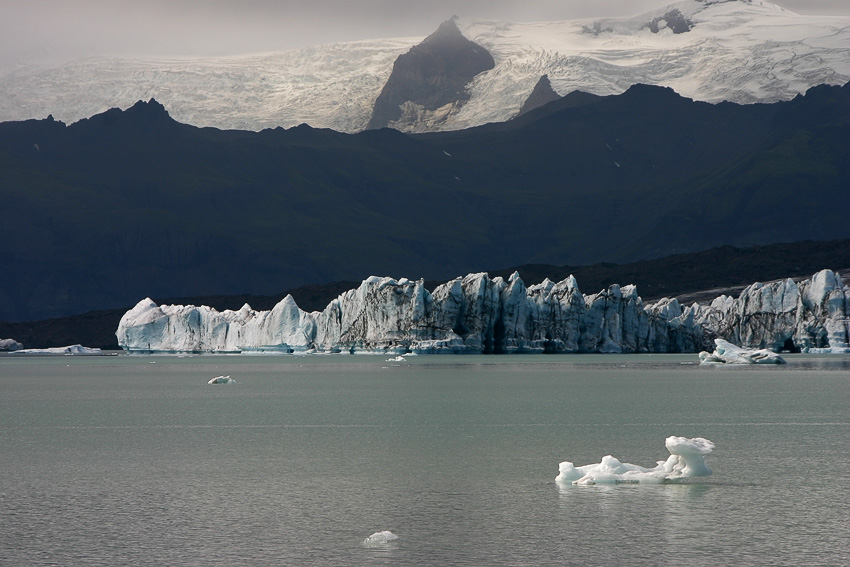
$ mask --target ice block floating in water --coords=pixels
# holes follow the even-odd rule
[[[234,384],[235,380],[228,375],[226,376],[218,376],[208,381],[208,384]]]
[[[383,530],[385,531],[376,532],[371,535],[365,539],[363,543],[366,545],[382,545],[398,539],[398,536],[392,532],[388,530]]]
[[[784,358],[768,349],[750,349],[739,347],[722,339],[715,339],[716,348],[712,354],[704,351],[699,353],[700,365],[741,364],[785,364],[786,362]]]
[[[605,456],[600,463],[576,467],[570,462],[562,462],[559,466],[559,474],[556,478],[557,482],[581,485],[591,485],[599,483],[615,484],[620,483],[660,483],[681,481],[686,478],[707,476],[711,474],[711,470],[705,462],[704,456],[714,450],[714,443],[704,438],[688,438],[672,436],[666,439],[666,446],[671,454],[666,461],[658,461],[655,468],[647,468],[627,463],[622,463],[613,456]]]

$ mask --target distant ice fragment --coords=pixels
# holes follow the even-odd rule
[[[399,355],[400,356],[393,357],[386,360],[386,362],[403,362],[406,360],[403,356]]]
[[[712,474],[703,457],[714,449],[714,443],[704,438],[690,438],[671,436],[666,439],[666,447],[671,454],[666,461],[658,461],[655,468],[647,468],[627,463],[622,463],[613,456],[605,456],[600,463],[576,467],[570,462],[559,463],[559,474],[556,478],[557,482],[578,485],[592,485],[600,483],[611,484],[623,484],[676,482],[686,478],[708,476]]]
[[[730,364],[785,364],[786,362],[781,356],[767,349],[748,349],[736,346],[722,339],[715,339],[716,348],[712,354],[704,351],[699,353],[700,364],[705,365]]]
[[[226,376],[218,376],[209,380],[208,384],[233,384],[237,382],[228,375]]]
[[[0,339],[0,351],[17,351],[23,349],[23,345],[13,339],[9,338],[10,339]]]
[[[383,530],[385,531],[376,532],[371,535],[365,539],[363,543],[367,545],[381,545],[389,543],[391,541],[398,539],[398,536],[392,532],[388,530]]]
[[[803,348],[802,351],[803,353],[812,354],[850,354],[850,347],[837,347],[817,348],[811,347],[813,348]]]

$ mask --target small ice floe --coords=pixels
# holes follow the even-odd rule
[[[233,384],[237,382],[228,375],[226,376],[218,376],[209,380],[208,384]]]
[[[709,353],[704,351],[699,353],[700,365],[739,364],[785,364],[786,362],[782,357],[770,350],[766,349],[748,349],[736,346],[722,339],[715,339],[715,343],[716,347],[713,353]]]
[[[386,362],[403,362],[406,360],[403,356],[399,355],[400,356],[393,357],[386,360]]]
[[[388,530],[383,530],[385,531],[376,532],[366,538],[363,542],[364,545],[384,545],[394,540],[398,540],[398,536],[392,532]]]
[[[657,467],[647,468],[627,463],[622,463],[611,455],[605,456],[600,463],[576,467],[570,462],[560,462],[559,467],[559,474],[556,478],[557,482],[576,485],[613,484],[660,483],[681,481],[686,478],[708,476],[712,473],[703,457],[714,449],[714,443],[704,438],[688,438],[672,436],[666,439],[666,447],[671,454],[666,461],[657,461]]]

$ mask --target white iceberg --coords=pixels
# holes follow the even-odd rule
[[[23,349],[23,345],[13,339],[9,338],[7,339],[0,339],[0,351],[17,351]]]
[[[398,539],[398,536],[392,532],[388,530],[383,530],[385,531],[376,532],[371,535],[365,539],[363,543],[366,545],[381,545],[389,543],[391,541]]]
[[[748,349],[736,346],[722,339],[715,339],[716,348],[713,353],[709,353],[704,351],[699,353],[700,364],[705,365],[734,364],[785,364],[786,362],[781,356],[767,349]]]
[[[399,356],[393,357],[386,360],[386,362],[403,362],[407,360],[402,356],[400,354]]]
[[[710,476],[712,471],[705,462],[704,456],[714,449],[714,443],[704,438],[690,438],[671,436],[666,439],[666,446],[671,454],[666,461],[657,461],[657,467],[649,468],[622,462],[610,455],[604,457],[600,463],[576,467],[570,462],[560,462],[559,467],[559,474],[556,478],[557,482],[576,485],[611,484],[659,483],[676,482],[688,478]]]
[[[62,347],[58,347],[39,349],[25,349],[13,351],[14,354],[35,354],[58,355],[98,355],[102,354],[101,349],[85,347],[78,344]]]
[[[237,382],[228,375],[226,376],[223,375],[215,377],[208,381],[208,384],[233,384]]]

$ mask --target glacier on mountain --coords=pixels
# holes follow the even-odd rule
[[[154,98],[168,106],[170,115],[177,121],[201,127],[258,131],[267,128],[296,126],[303,123],[345,132],[365,130],[372,106],[389,76],[395,59],[422,38],[399,38],[315,46],[286,52],[203,58],[122,58],[92,57],[57,66],[15,68],[0,77],[0,121],[41,118],[51,114],[58,120],[71,123],[116,107],[125,108],[137,101]]]
[[[453,20],[463,36],[489,51],[496,66],[475,76],[466,86],[463,104],[448,104],[431,113],[412,101],[401,103],[405,131],[451,130],[511,119],[519,112],[543,74],[559,96],[578,90],[599,95],[619,94],[638,83],[671,87],[681,95],[703,101],[748,103],[787,100],[817,84],[843,84],[850,80],[850,16],[799,15],[762,0],[683,1],[632,18],[571,20],[554,22],[512,23],[459,18]],[[71,122],[117,107],[126,107],[138,100],[154,98],[167,106],[175,120],[199,126],[253,130],[304,123],[345,132],[358,132],[368,125],[376,99],[389,78],[395,61],[423,38],[399,38],[326,45],[280,53],[197,59],[86,59],[48,68],[17,66],[0,75],[0,121],[40,118],[52,114],[59,120]]]
[[[756,349],[849,349],[850,293],[838,274],[825,269],[799,284],[790,279],[766,284],[756,283],[744,289],[737,299],[722,295],[708,305],[681,306],[677,300],[666,298],[645,306],[634,285],[614,285],[593,295],[582,295],[574,276],[557,283],[549,280],[527,287],[516,272],[508,280],[479,273],[457,278],[428,291],[422,280],[369,277],[359,287],[341,294],[321,312],[304,313],[289,295],[268,311],[255,311],[246,304],[239,310],[218,311],[206,306],[159,305],[147,298],[123,315],[116,333],[119,345],[130,352],[153,352],[392,353],[643,353],[701,352],[718,339]]]

